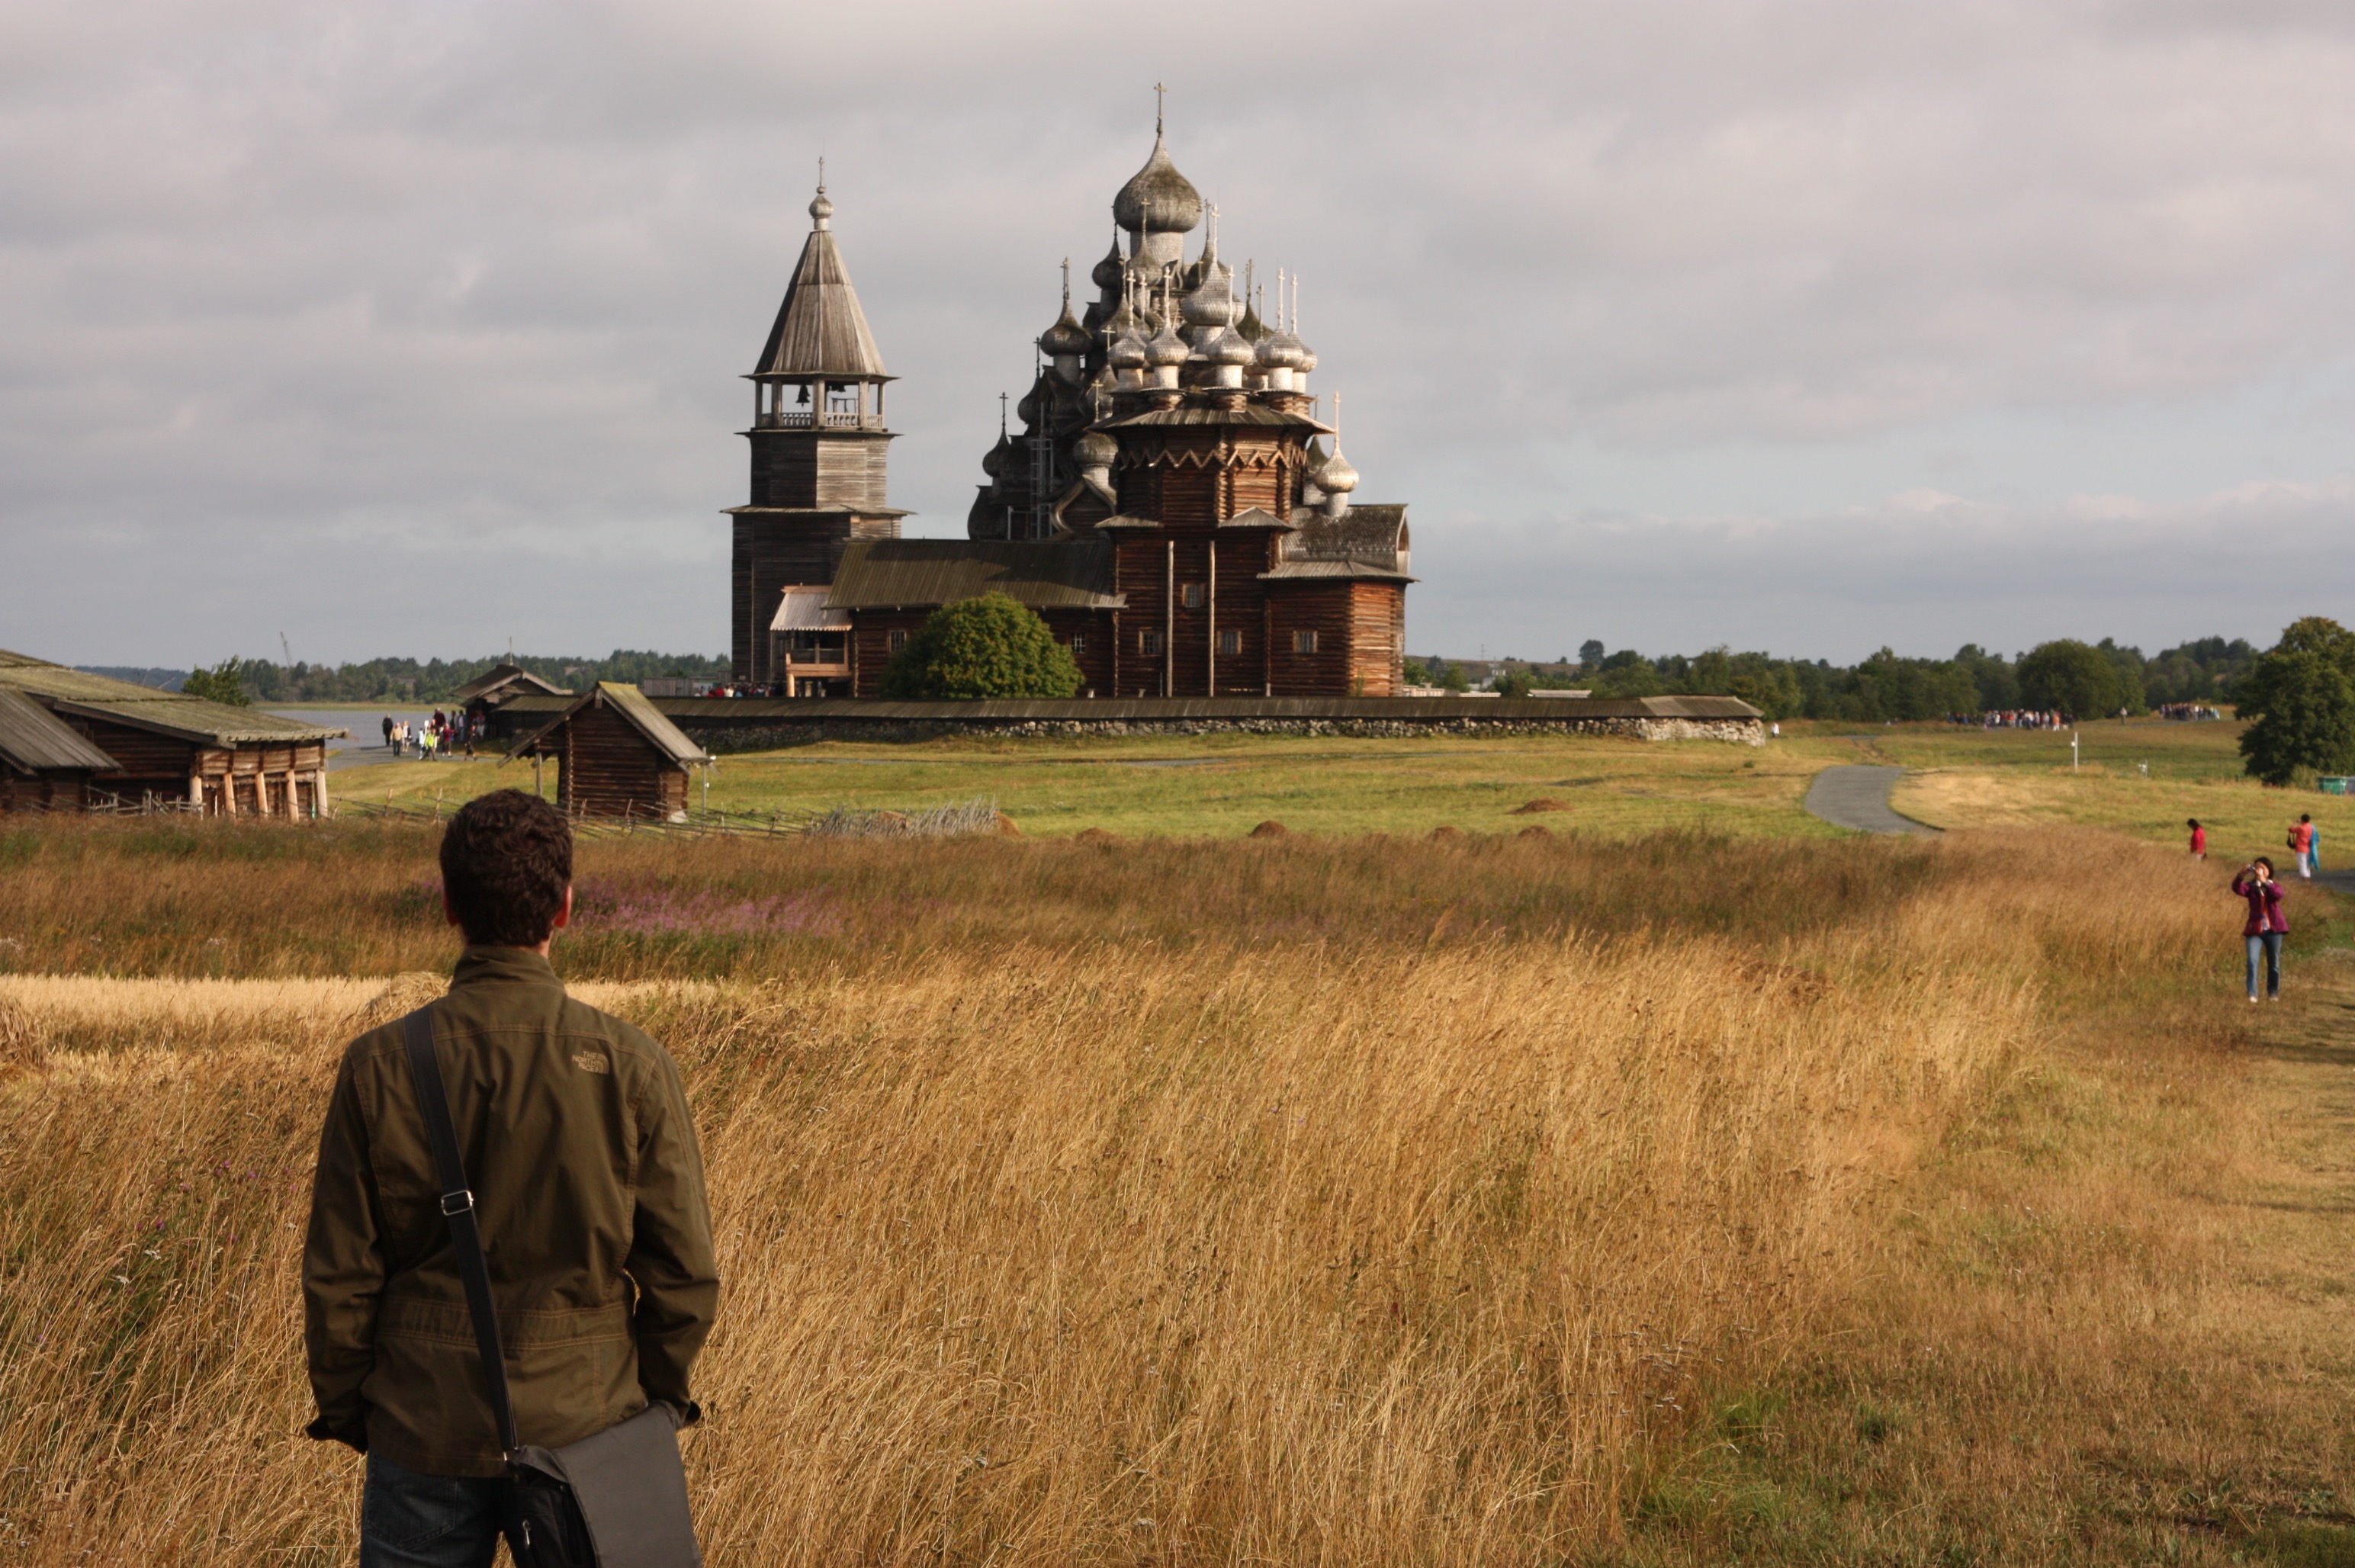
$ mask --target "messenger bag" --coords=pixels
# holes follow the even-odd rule
[[[473,1194],[467,1182],[433,1040],[430,1005],[404,1019],[405,1046],[437,1171],[441,1211],[447,1221],[508,1475],[506,1532],[520,1568],[701,1568],[677,1435],[682,1413],[659,1401],[620,1424],[558,1450],[520,1445]]]

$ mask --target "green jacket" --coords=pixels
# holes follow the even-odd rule
[[[433,1014],[436,1042],[464,1162],[477,1206],[521,1441],[555,1448],[590,1436],[661,1399],[691,1411],[689,1368],[713,1321],[719,1289],[701,1161],[681,1079],[668,1053],[639,1029],[568,997],[548,960],[527,949],[468,947]],[[428,1474],[496,1477],[505,1469],[398,1020],[358,1038],[345,1052],[323,1128],[304,1264],[308,1366],[319,1414],[308,1430]]]

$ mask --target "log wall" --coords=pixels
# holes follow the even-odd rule
[[[1273,675],[1274,693],[1286,696],[1350,696],[1349,639],[1353,629],[1353,582],[1340,579],[1295,581],[1280,584],[1272,596]],[[1317,645],[1312,654],[1295,651],[1295,633],[1315,632]]]
[[[1396,696],[1402,683],[1404,602],[1403,584],[1380,581],[1351,582],[1351,622],[1347,677],[1350,685],[1348,695],[1376,697]]]
[[[754,506],[806,508],[881,509],[887,507],[889,434],[879,432],[821,432],[806,431],[754,432],[751,435],[751,504]]]
[[[91,774],[80,770],[46,770],[31,774],[20,774],[13,768],[0,767],[0,813],[21,811],[55,812],[79,812],[87,809],[91,790]]]
[[[564,727],[560,744],[558,791],[558,804],[570,812],[596,816],[623,816],[664,819],[686,810],[686,773],[623,718],[600,703],[580,710]]]

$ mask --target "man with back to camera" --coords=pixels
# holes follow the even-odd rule
[[[447,997],[432,1005],[432,1035],[483,1237],[521,1443],[559,1448],[620,1424],[658,1400],[694,1421],[688,1370],[714,1319],[719,1289],[700,1157],[679,1073],[665,1049],[637,1029],[568,997],[548,958],[554,931],[570,919],[572,838],[564,816],[542,799],[505,789],[474,800],[453,818],[440,847],[445,914],[466,938]],[[506,1522],[506,1474],[400,1019],[362,1035],[345,1052],[325,1120],[303,1269],[309,1372],[319,1413],[308,1435],[343,1442],[368,1455],[362,1512],[362,1568],[487,1568]]]

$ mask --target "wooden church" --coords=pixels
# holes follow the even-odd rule
[[[1359,480],[1308,387],[1318,359],[1302,338],[1280,274],[1274,308],[1218,253],[1215,221],[1188,254],[1206,211],[1199,192],[1174,165],[1159,126],[1150,158],[1113,201],[1118,237],[1092,274],[1098,296],[1075,316],[1067,279],[1062,312],[1038,339],[1040,370],[984,464],[964,540],[900,539],[900,512],[886,506],[885,369],[830,229],[834,208],[822,186],[810,209],[814,226],[755,372],[751,504],[735,509],[732,652],[737,680],[786,695],[876,697],[889,658],[934,608],[980,592],[1003,592],[1037,610],[1078,659],[1087,694],[1108,697],[1391,696],[1401,690],[1409,541],[1404,506],[1353,504]]]

